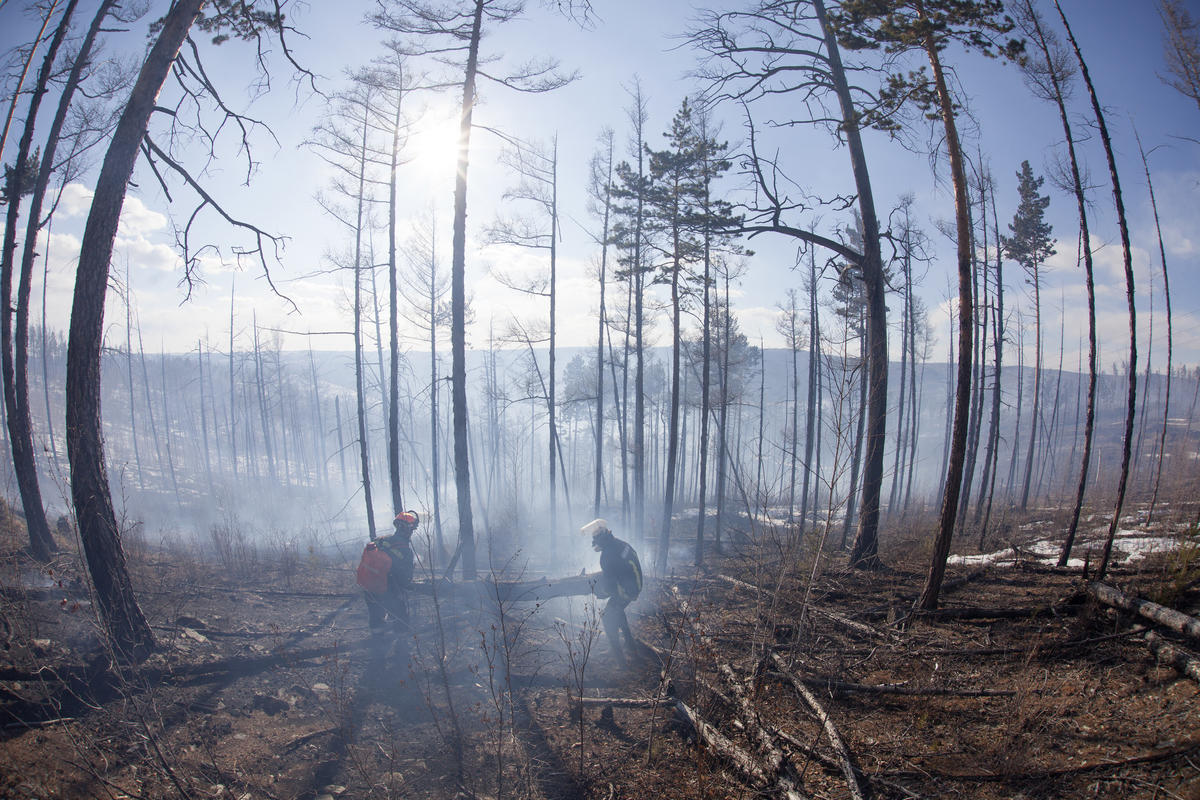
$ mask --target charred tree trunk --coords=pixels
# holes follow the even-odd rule
[[[1096,573],[1097,580],[1102,580],[1105,576],[1126,493],[1131,457],[1131,451],[1136,413],[1137,385],[1137,358],[1135,289],[1130,238],[1114,154],[1104,114],[1081,52],[1059,3],[1054,1],[1076,57],[1091,100],[1107,158],[1121,237],[1129,316],[1130,347],[1126,422],[1122,450],[1122,463],[1118,485],[1115,507],[1102,557]]]
[[[863,466],[861,512],[850,562],[854,567],[874,569],[879,566],[878,551],[878,531],[886,438],[886,412],[888,388],[888,364],[886,290],[880,249],[878,224],[868,170],[858,124],[859,113],[854,106],[843,67],[835,33],[827,20],[823,0],[813,0],[813,5],[824,32],[832,79],[842,113],[842,125],[851,161],[862,221],[863,251],[860,264],[866,295],[866,351],[864,355],[869,386],[865,443],[866,449]]]
[[[477,570],[470,484],[465,354],[466,324],[466,300],[465,277],[466,240],[467,177],[469,149],[473,109],[476,98],[476,77],[485,1],[476,0],[470,37],[467,48],[467,60],[463,85],[454,198],[452,241],[451,289],[452,405],[456,490],[459,521],[459,541],[463,578],[474,579]]]
[[[1167,354],[1165,396],[1163,404],[1163,420],[1159,438],[1157,464],[1155,474],[1153,492],[1147,516],[1147,526],[1152,521],[1159,493],[1169,419],[1173,360],[1173,326],[1167,262],[1160,221],[1152,181],[1145,150],[1141,145],[1139,136],[1138,144],[1145,171],[1151,204],[1155,221],[1162,268],[1167,321]]]
[[[954,104],[945,79],[938,49],[932,34],[925,34],[925,47],[932,69],[943,123],[955,194],[959,291],[959,358],[956,395],[951,444],[938,532],[934,544],[934,555],[926,581],[916,607],[923,610],[936,609],[942,581],[955,527],[964,467],[971,384],[971,356],[973,344],[973,300],[971,288],[972,255],[966,178],[956,124]]]
[[[37,114],[48,85],[58,51],[67,34],[77,1],[71,0],[65,9],[48,47],[36,80],[13,169],[8,174],[8,184],[5,188],[8,204],[0,265],[0,321],[0,346],[5,408],[15,475],[23,504],[32,554],[39,561],[46,561],[57,548],[45,517],[38,481],[31,417],[28,400],[28,309],[34,250],[40,219],[40,203],[54,158],[42,155],[34,185],[28,185],[28,176],[34,166],[29,159]],[[33,242],[26,242],[15,310],[12,297],[17,225],[22,195],[38,192],[37,207],[30,210],[30,220],[27,230],[33,230]],[[79,70],[72,70],[77,82]],[[14,309],[16,314],[14,343]],[[59,114],[65,118],[64,107]],[[54,135],[50,143],[57,144]],[[56,118],[60,130],[62,123]]]
[[[67,435],[72,497],[76,510],[80,537],[96,592],[96,598],[116,652],[129,661],[141,661],[154,649],[155,639],[132,591],[106,475],[100,409],[100,372],[104,306],[113,245],[126,190],[158,93],[192,24],[198,16],[204,0],[179,0],[166,16],[156,42],[148,54],[115,131],[100,172],[83,237],[75,285],[68,346],[67,393]]]

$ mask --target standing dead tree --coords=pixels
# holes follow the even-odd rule
[[[1137,359],[1135,290],[1131,243],[1114,153],[1105,117],[1079,46],[1058,1],[1054,2],[1074,53],[1090,98],[1107,159],[1121,239],[1127,298],[1130,338],[1126,419],[1122,452],[1122,464],[1118,483],[1115,507],[1102,557],[1097,570],[1097,580],[1102,580],[1106,573],[1125,498],[1130,468],[1132,444],[1137,407]]]
[[[1018,57],[1023,45],[1013,39],[1002,45],[998,39],[1013,28],[1012,21],[1001,15],[1004,5],[998,0],[967,2],[960,0],[899,0],[885,4],[869,0],[846,0],[835,19],[843,45],[855,49],[879,49],[895,54],[919,50],[928,60],[932,75],[926,75],[924,68],[906,75],[893,73],[881,94],[883,108],[894,114],[911,102],[923,113],[941,120],[955,195],[955,219],[959,289],[959,359],[950,451],[939,523],[930,570],[917,607],[924,610],[935,609],[956,523],[964,470],[971,394],[974,306],[972,289],[973,253],[967,181],[961,144],[958,133],[956,106],[941,55],[951,41],[957,41],[988,56]]]
[[[710,83],[709,95],[741,102],[746,110],[751,152],[745,166],[764,203],[745,210],[747,221],[743,230],[752,236],[768,232],[786,235],[843,257],[858,271],[866,292],[866,365],[869,387],[862,489],[862,508],[851,557],[854,567],[878,567],[878,525],[885,450],[888,367],[885,292],[878,224],[861,131],[867,109],[877,101],[851,85],[842,59],[835,21],[828,16],[823,0],[801,3],[767,0],[746,11],[710,14],[702,18],[702,25],[689,35],[710,58],[701,75]],[[810,201],[788,197],[778,165],[758,151],[752,105],[777,93],[803,97],[812,112],[806,123],[834,126],[839,140],[847,146],[862,225],[862,252],[787,220],[812,210]],[[842,209],[853,201],[837,197],[831,204]],[[825,110],[824,103],[836,98],[838,111]],[[798,120],[781,123],[780,128],[798,124]]]
[[[43,511],[32,437],[32,425],[28,399],[27,376],[28,307],[32,268],[33,244],[26,242],[28,269],[23,271],[15,309],[12,296],[17,226],[22,196],[35,194],[34,208],[29,211],[34,240],[40,223],[40,206],[53,162],[53,152],[47,155],[31,154],[32,141],[40,105],[48,90],[58,52],[70,28],[77,0],[70,0],[65,7],[48,45],[31,94],[26,118],[13,167],[5,169],[3,195],[7,202],[0,266],[0,361],[2,368],[5,409],[15,473],[26,517],[32,554],[39,560],[47,560],[56,547]],[[78,60],[72,71],[74,82],[65,91],[55,123],[59,131],[84,62]],[[57,142],[56,132],[48,142],[53,147]],[[16,339],[14,343],[14,310],[16,314]],[[52,6],[46,13],[47,23],[53,12]]]
[[[481,48],[486,22],[490,27],[511,21],[523,13],[524,3],[518,0],[384,0],[369,18],[376,26],[405,38],[396,50],[406,56],[429,57],[445,65],[454,78],[444,82],[462,86],[453,212],[451,268],[451,338],[452,364],[451,383],[456,491],[459,521],[459,546],[464,577],[473,578],[476,573],[475,536],[471,502],[465,356],[466,346],[467,300],[465,288],[467,183],[471,133],[480,77],[513,89],[536,93],[550,91],[574,80],[575,74],[560,75],[556,59],[534,60],[518,66],[509,76],[481,70]],[[587,0],[571,0],[560,7],[586,21],[591,8]]]

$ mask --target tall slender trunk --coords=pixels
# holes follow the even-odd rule
[[[992,210],[997,242],[996,281],[996,308],[993,316],[994,374],[992,390],[992,403],[987,450],[985,457],[985,474],[976,508],[976,520],[978,524],[986,500],[986,509],[980,529],[979,549],[982,550],[989,522],[998,468],[1000,421],[1002,406],[1003,345],[1005,335],[1003,257],[1000,241],[999,223],[995,205],[995,189],[991,193]]]
[[[809,276],[808,291],[809,295],[810,333],[808,361],[804,475],[801,496],[801,508],[800,529],[802,533],[807,524],[810,504],[810,486],[814,477],[813,464],[813,455],[818,397],[820,350],[820,330],[817,307],[817,277],[815,263],[815,252],[810,250]]]
[[[234,361],[235,329],[234,325],[235,291],[236,275],[231,280],[229,357],[228,362],[229,384],[229,429],[231,460],[233,476],[237,479],[238,473],[237,443],[236,436],[236,391]]]
[[[403,73],[401,73],[397,90],[389,179],[388,242],[389,296],[389,387],[387,399],[388,415],[388,463],[393,514],[404,510],[400,476],[399,411],[399,398],[398,285],[396,243],[397,233],[396,213],[397,171],[399,162],[402,100],[403,96]],[[440,552],[440,524],[438,528],[439,538],[438,543]],[[431,314],[431,328],[436,325]],[[435,494],[435,514],[437,506],[437,499]]]
[[[555,137],[551,186],[552,191],[551,214],[549,296],[549,349],[548,358],[549,384],[547,396],[548,406],[549,450],[550,523],[549,527],[551,568],[557,565],[557,498],[555,469],[557,452],[560,448],[556,419],[556,332],[557,284],[557,265],[556,261],[558,228],[557,205],[557,140]],[[568,488],[564,473],[564,491]]]
[[[1121,238],[1129,317],[1130,347],[1126,420],[1122,451],[1122,459],[1115,506],[1100,564],[1097,569],[1097,580],[1102,580],[1106,573],[1126,494],[1136,411],[1137,383],[1137,358],[1135,289],[1130,238],[1115,158],[1104,114],[1080,50],[1058,1],[1054,2],[1080,67],[1081,74],[1089,93],[1107,159]]]
[[[356,390],[356,403],[361,476],[369,536],[373,542],[377,536],[374,515],[370,477],[369,450],[367,436],[362,333],[362,255],[366,180],[366,164],[368,140],[368,125],[363,121],[359,154],[355,233],[353,312],[353,338]],[[257,330],[256,326],[256,355],[257,351]]]
[[[129,283],[129,272],[127,259],[124,297],[126,308],[126,359],[128,392],[131,428],[130,429],[138,478],[139,488],[145,490],[145,485],[137,437],[136,410],[133,371],[132,340],[132,322],[131,305],[132,295]]]
[[[597,351],[597,395],[596,402],[593,517],[599,517],[602,484],[604,424],[604,334],[606,326],[606,311],[605,302],[607,257],[609,241],[610,191],[612,181],[613,143],[611,133],[608,137],[609,150],[607,156],[608,169],[605,182],[601,248],[601,258],[599,272],[599,301]]]
[[[878,549],[878,532],[881,491],[884,473],[888,387],[888,360],[886,290],[873,193],[858,124],[859,113],[854,105],[843,67],[835,34],[828,22],[822,0],[813,0],[813,6],[823,30],[832,79],[842,115],[841,130],[845,138],[853,172],[862,222],[863,250],[860,266],[866,294],[865,359],[869,392],[867,405],[866,446],[862,477],[862,508],[850,561],[854,567],[873,569],[879,566]]]
[[[163,419],[164,437],[168,464],[174,493],[179,509],[183,508],[173,459],[171,425],[168,394],[166,380],[165,359],[165,350],[160,347],[160,375],[162,391]]]
[[[201,431],[205,465],[205,475],[210,497],[216,497],[212,478],[212,474],[207,417],[204,399],[205,399],[204,357],[203,340],[198,339],[197,346],[199,378],[199,401],[201,424]]]
[[[1166,438],[1170,414],[1170,402],[1173,362],[1173,324],[1167,262],[1160,221],[1151,176],[1145,151],[1138,136],[1139,151],[1143,162],[1153,212],[1155,220],[1162,269],[1167,321],[1167,356],[1165,396],[1163,406],[1163,420],[1159,437],[1157,465],[1155,475],[1153,492],[1147,515],[1147,526],[1152,521],[1158,498],[1165,452]]]
[[[47,432],[56,474],[60,468],[59,457],[53,423],[54,415],[51,404],[50,391],[50,376],[47,341],[48,337],[47,320],[47,289],[48,283],[51,230],[50,221],[47,220],[47,244],[44,255],[41,325],[41,349],[44,399],[47,419]]]
[[[916,606],[924,611],[936,608],[955,526],[963,476],[970,397],[973,343],[972,255],[966,178],[956,125],[954,102],[949,92],[936,43],[931,32],[925,35],[924,45],[932,68],[943,123],[955,194],[959,291],[959,363],[951,448],[943,501],[930,570]],[[922,3],[917,0],[916,6],[921,17],[925,17]]]
[[[1030,491],[1040,411],[1040,397],[1042,370],[1042,345],[1040,295],[1040,275],[1036,264],[1032,272],[1034,287],[1035,319],[1034,337],[1035,343],[1034,386],[1030,414],[1030,431],[1020,505],[1022,511],[1026,510]]]
[[[74,291],[68,348],[67,383],[67,437],[71,476],[71,489],[82,543],[101,612],[116,649],[123,658],[141,662],[154,649],[155,639],[132,591],[106,475],[100,411],[100,373],[104,307],[114,240],[127,186],[160,89],[191,26],[199,14],[204,0],[178,0],[164,19],[157,38],[145,60],[114,133],[99,174],[81,246]]]
[[[347,487],[348,477],[345,461],[345,446],[344,442],[342,417],[340,409],[340,397],[335,394],[334,399],[339,462],[340,471],[342,478],[343,488]]]
[[[0,369],[3,379],[4,400],[15,474],[24,509],[32,554],[39,561],[46,561],[57,548],[45,517],[37,474],[36,453],[33,443],[32,422],[28,399],[28,320],[34,250],[40,225],[40,204],[53,162],[53,153],[42,158],[34,187],[24,185],[35,125],[41,102],[46,92],[59,48],[66,36],[78,0],[69,0],[55,31],[36,79],[13,168],[8,174],[8,202],[0,261],[0,352]],[[27,241],[22,260],[15,310],[12,296],[17,227],[22,195],[34,192],[36,204],[30,209],[27,231],[32,231],[33,241]],[[50,144],[56,145],[58,137],[54,131]],[[77,82],[79,72],[72,70]],[[65,107],[59,111],[65,117]],[[14,310],[16,314],[14,340]]]
[[[476,76],[485,0],[476,0],[473,13],[471,34],[467,47],[467,60],[463,84],[454,197],[454,212],[452,236],[451,296],[452,402],[456,488],[459,523],[459,543],[463,578],[474,579],[477,570],[475,540],[471,501],[465,355],[466,329],[466,301],[465,278],[466,241],[467,176],[473,109],[476,98]]]
[[[676,471],[679,448],[680,411],[681,399],[681,322],[682,306],[679,282],[683,267],[680,256],[681,252],[682,219],[677,213],[673,225],[673,245],[674,259],[671,268],[671,301],[672,357],[669,420],[667,434],[667,460],[665,465],[663,514],[662,525],[659,538],[657,563],[659,571],[665,571],[668,567],[670,539],[676,483]]]

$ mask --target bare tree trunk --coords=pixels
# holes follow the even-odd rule
[[[1165,450],[1165,443],[1170,413],[1170,403],[1173,360],[1173,325],[1167,263],[1160,221],[1151,176],[1148,166],[1147,155],[1138,137],[1139,151],[1142,159],[1154,215],[1162,268],[1167,321],[1167,356],[1165,396],[1163,406],[1163,420],[1159,437],[1157,465],[1155,475],[1153,492],[1147,515],[1147,526],[1152,521],[1159,493]]]
[[[389,270],[389,389],[387,398],[388,416],[388,461],[393,514],[400,513],[404,508],[400,477],[399,412],[399,395],[398,288],[396,242],[397,235],[396,214],[397,172],[399,162],[402,100],[403,90],[402,86],[398,90],[393,128],[389,182],[388,266]],[[436,332],[436,309],[432,309],[430,321],[431,327]],[[437,527],[439,533],[438,552],[440,552],[440,523]],[[435,515],[437,507],[437,498],[435,490]]]
[[[959,358],[957,388],[951,446],[942,507],[931,567],[916,606],[924,611],[936,608],[955,526],[962,483],[970,399],[973,335],[973,299],[971,290],[972,266],[971,237],[965,170],[956,126],[954,104],[944,76],[938,50],[932,33],[927,33],[924,40],[926,52],[930,61],[936,86],[955,193],[959,292]]]
[[[370,480],[369,450],[367,436],[362,333],[362,244],[366,182],[366,165],[369,127],[364,118],[359,152],[357,201],[356,210],[354,267],[353,334],[359,454],[361,465],[361,477],[370,539],[374,541],[377,537]],[[367,114],[369,117],[369,96],[367,102]],[[256,327],[256,350],[257,354],[257,331]]]
[[[34,62],[38,47],[44,40],[45,34],[58,4],[58,0],[54,0],[47,9],[40,28],[29,48],[29,52],[25,60],[21,73],[13,90],[3,129],[0,133],[0,155],[5,152],[12,121],[14,117],[18,103],[22,96],[25,81]]]
[[[171,476],[173,489],[178,506],[182,511],[182,503],[173,459],[172,446],[171,427],[165,365],[165,351],[160,350],[160,375],[162,388],[163,418],[164,435],[169,469]]]
[[[994,379],[992,390],[992,404],[989,435],[987,448],[984,481],[980,488],[979,500],[976,507],[976,522],[980,517],[986,495],[986,509],[980,529],[979,550],[983,549],[990,518],[998,470],[1000,422],[1002,398],[1003,348],[1005,336],[1003,258],[1000,242],[999,223],[995,205],[995,191],[993,186],[991,194],[992,209],[997,241],[996,284],[996,297],[997,307],[993,317]]]
[[[1126,421],[1122,452],[1122,464],[1118,483],[1116,503],[1101,561],[1097,568],[1096,579],[1102,581],[1106,573],[1116,532],[1118,528],[1128,482],[1134,424],[1136,415],[1137,377],[1136,310],[1134,293],[1135,289],[1130,238],[1114,154],[1104,114],[1080,50],[1058,1],[1054,1],[1080,67],[1081,72],[1091,100],[1107,158],[1121,237],[1129,316],[1130,348]]]
[[[601,244],[601,259],[599,269],[599,296],[597,357],[597,395],[596,402],[593,517],[599,518],[602,483],[604,427],[604,337],[606,325],[606,310],[605,303],[607,259],[609,240],[609,225],[611,206],[610,188],[612,183],[613,157],[613,139],[611,129],[607,133],[608,152],[600,157],[607,166],[604,186],[602,190],[604,199]]]
[[[134,381],[132,365],[132,319],[131,306],[132,294],[129,283],[128,261],[127,260],[126,269],[124,298],[126,307],[126,356],[128,391],[129,406],[131,426],[131,435],[138,478],[139,488],[144,491],[145,484],[140,457],[140,452],[137,439]]]
[[[807,524],[810,504],[810,487],[814,475],[813,466],[814,442],[816,431],[816,412],[819,401],[818,395],[820,351],[820,330],[817,307],[817,276],[815,263],[815,251],[810,251],[810,265],[808,286],[810,321],[810,333],[808,363],[804,473],[801,502],[800,529],[802,533]]]
[[[232,471],[235,479],[238,475],[238,467],[236,433],[236,407],[235,403],[236,393],[234,361],[235,328],[234,323],[235,295],[235,287],[236,275],[231,280],[230,329],[230,343],[228,364],[229,380],[229,431]]]
[[[1030,493],[1040,408],[1040,397],[1042,366],[1042,343],[1040,303],[1040,275],[1036,267],[1033,271],[1035,314],[1035,351],[1034,382],[1032,404],[1030,411],[1030,430],[1025,469],[1025,473],[1020,502],[1021,511],[1026,510]]]
[[[210,497],[215,497],[215,492],[213,484],[206,410],[204,400],[205,381],[204,376],[204,356],[203,341],[198,338],[198,358],[201,429],[205,462],[205,471]]]
[[[36,80],[13,168],[8,174],[8,203],[0,265],[0,353],[0,369],[3,375],[4,400],[14,468],[25,514],[32,556],[39,561],[46,561],[57,548],[45,517],[39,485],[28,397],[28,319],[34,251],[40,223],[40,206],[53,164],[53,153],[42,157],[34,186],[27,186],[26,179],[32,165],[29,158],[37,115],[48,85],[60,45],[66,37],[77,0],[69,1],[55,30]],[[36,204],[30,210],[27,231],[32,231],[33,243],[27,241],[23,256],[15,310],[12,297],[17,225],[22,195],[34,192]],[[57,145],[57,130],[52,132],[51,145]],[[77,83],[79,69],[71,71]],[[64,107],[59,116],[66,118]],[[59,130],[63,123],[56,117]],[[16,314],[14,343],[14,309]]]
[[[855,182],[862,222],[863,252],[860,264],[866,295],[865,362],[869,387],[867,406],[866,447],[862,478],[862,508],[850,561],[855,568],[878,568],[878,528],[886,442],[886,422],[888,387],[888,361],[886,291],[873,193],[857,120],[859,114],[853,103],[842,63],[835,33],[827,21],[823,0],[813,0],[813,6],[824,33],[831,75],[842,113],[841,129],[845,137]]]
[[[134,596],[125,561],[106,475],[100,411],[100,372],[104,306],[112,249],[126,190],[157,95],[190,28],[199,13],[204,0],[179,0],[166,15],[158,36],[145,61],[118,124],[99,175],[82,242],[75,285],[68,346],[67,391],[67,437],[71,476],[71,489],[79,527],[79,533],[102,615],[118,654],[128,660],[141,661],[155,648],[154,636]]]
[[[467,172],[473,108],[476,98],[476,76],[485,0],[476,0],[470,37],[467,47],[467,60],[463,85],[454,198],[454,212],[452,236],[451,298],[452,314],[451,332],[452,344],[452,400],[456,488],[459,523],[459,541],[463,578],[474,579],[477,570],[474,528],[471,501],[465,359],[466,317],[465,265],[466,247]]]
[[[347,486],[348,477],[345,462],[345,447],[344,443],[342,418],[340,410],[340,397],[335,394],[334,399],[338,447],[339,465],[342,478],[343,488]]]

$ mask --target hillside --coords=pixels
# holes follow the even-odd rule
[[[1147,651],[1145,631],[1192,651],[1176,634],[1096,602],[1078,568],[1058,570],[1037,559],[1038,541],[1057,530],[1060,515],[1043,511],[1023,524],[989,566],[952,566],[939,615],[904,619],[922,582],[928,545],[914,534],[884,537],[885,572],[846,573],[839,555],[813,562],[811,544],[780,528],[739,537],[701,573],[683,569],[650,580],[630,616],[643,647],[631,669],[612,662],[590,597],[482,607],[457,596],[412,594],[414,638],[376,659],[366,646],[365,609],[352,575],[356,552],[341,560],[256,545],[227,563],[204,556],[197,543],[127,542],[140,597],[162,647],[137,669],[115,670],[103,653],[77,556],[67,551],[47,570],[36,570],[19,551],[22,528],[10,523],[6,537],[1,614],[5,639],[0,684],[2,794],[8,797],[214,797],[291,799],[393,797],[670,798],[784,796],[847,797],[846,756],[863,797],[1199,797],[1200,695],[1196,684]],[[1157,542],[1157,554],[1125,556],[1108,581],[1129,594],[1161,600],[1193,614],[1200,610],[1195,533],[1183,534],[1196,509],[1187,508],[1148,527],[1126,524],[1124,552],[1139,554]]]

